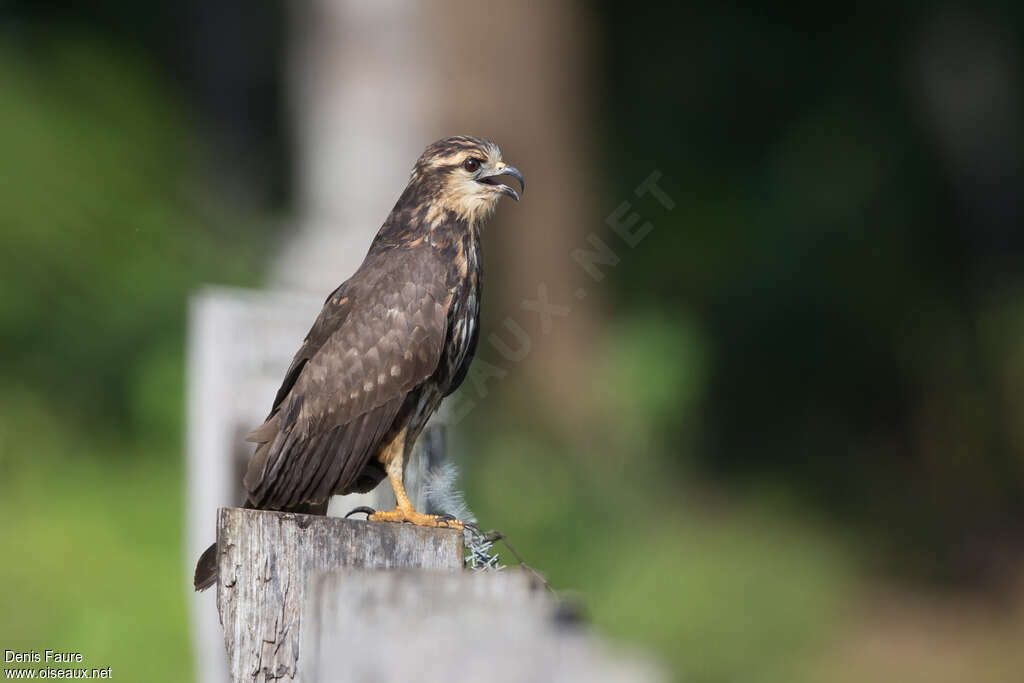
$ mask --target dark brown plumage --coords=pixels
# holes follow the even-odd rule
[[[456,389],[465,377],[477,343],[481,281],[480,230],[503,194],[519,200],[516,191],[495,181],[496,176],[510,175],[522,182],[520,171],[505,164],[495,143],[469,136],[444,139],[429,146],[414,166],[409,183],[373,241],[364,262],[353,276],[332,292],[287,371],[267,420],[248,437],[258,445],[244,477],[248,508],[325,513],[330,495],[370,490],[389,476],[399,503],[394,511],[372,513],[370,520],[462,527],[460,521],[414,511],[402,487],[403,466],[414,441],[443,398]],[[216,548],[214,544],[200,558],[193,583],[199,591],[216,581]]]

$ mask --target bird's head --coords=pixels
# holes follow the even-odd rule
[[[460,136],[442,139],[430,145],[421,156],[414,167],[410,180],[410,186],[419,186],[428,192],[437,210],[456,214],[459,218],[475,223],[487,218],[494,210],[500,197],[506,195],[518,201],[520,196],[514,189],[500,182],[499,176],[508,176],[516,179],[524,191],[525,185],[521,172],[503,161],[500,149],[495,143],[475,137]]]

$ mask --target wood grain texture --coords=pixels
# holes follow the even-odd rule
[[[625,652],[566,620],[549,593],[522,572],[347,571],[311,575],[307,590],[301,658],[303,681],[321,683],[445,683],[462,680],[510,683],[557,681],[561,683],[651,683],[667,679],[653,661]]]
[[[218,559],[219,575],[217,599],[232,681],[262,683],[283,679],[295,682],[304,680],[299,670],[300,642],[303,630],[302,613],[310,572],[348,568],[371,569],[406,568],[410,569],[461,570],[463,563],[462,533],[454,530],[420,528],[403,524],[374,523],[336,518],[222,507],[218,513]]]

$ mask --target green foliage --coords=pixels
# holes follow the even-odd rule
[[[5,473],[5,494],[0,499],[0,515],[6,522],[3,537],[5,556],[0,565],[0,639],[9,650],[61,649],[83,653],[86,667],[111,667],[115,679],[137,681],[189,681],[191,666],[186,619],[188,579],[183,568],[181,461],[177,444],[165,441],[143,443],[106,430],[101,436],[70,428],[45,402],[26,391],[0,397],[0,465]]]
[[[738,681],[783,682],[806,680],[804,668],[809,655],[834,635],[837,614],[850,598],[854,551],[808,521],[804,511],[753,491],[743,499],[701,500],[701,490],[659,475],[659,471],[622,473],[614,468],[614,454],[602,452],[577,453],[507,433],[494,434],[465,462],[468,502],[483,524],[503,530],[527,562],[546,573],[556,589],[578,593],[598,632],[657,653],[679,680],[710,682]],[[503,562],[515,565],[512,556],[503,556]]]
[[[3,379],[32,384],[58,399],[67,409],[130,426],[141,420],[165,419],[136,414],[139,377],[154,378],[154,365],[165,364],[168,354],[180,356],[187,293],[203,281],[247,282],[264,235],[231,228],[231,215],[215,213],[203,196],[201,181],[192,175],[198,154],[183,118],[153,73],[101,46],[66,36],[31,44],[0,43],[0,176],[4,184],[0,206],[0,350]]]
[[[182,422],[185,319],[188,294],[203,282],[249,283],[267,235],[261,223],[208,196],[195,170],[202,153],[164,81],[135,58],[68,35],[27,42],[0,41],[0,172],[4,184],[0,198],[0,356],[0,465],[4,472],[5,495],[0,498],[6,556],[0,564],[0,642],[15,650],[54,648],[83,652],[88,666],[111,666],[115,680],[188,681],[192,667],[185,611],[189,583],[182,554]]]
[[[702,414],[702,399],[706,391],[706,376],[710,361],[708,348],[696,321],[681,311],[670,321],[652,311],[620,316],[611,323],[593,375],[594,402],[601,404],[604,411],[612,417],[611,428],[603,430],[603,440],[613,451],[627,456],[639,450],[648,452],[654,465],[660,456],[671,450],[676,465],[693,456],[694,447],[701,434]]]
[[[657,654],[678,680],[716,683],[729,681],[784,682],[810,681],[807,664],[824,643],[835,637],[840,613],[850,605],[863,550],[849,535],[841,539],[805,506],[795,503],[791,485],[750,487],[727,494],[708,486],[696,469],[708,351],[696,325],[683,314],[670,321],[653,314],[638,313],[611,326],[592,380],[594,399],[608,417],[591,425],[592,434],[562,444],[554,437],[545,440],[528,427],[528,412],[494,400],[467,420],[475,427],[463,465],[467,502],[484,527],[503,530],[526,561],[547,575],[554,588],[578,596],[599,633]],[[501,561],[514,566],[514,558],[504,553]]]
[[[931,572],[975,580],[988,568],[998,573],[1000,552],[975,555],[977,537],[1017,538],[1024,509],[1024,443],[1017,430],[1019,367],[1020,322],[1014,315],[1024,290],[1020,127],[1008,84],[965,99],[955,93],[979,85],[968,64],[982,64],[1009,84],[1024,17],[1024,4],[982,3],[959,15],[932,3],[862,6],[784,4],[753,10],[702,3],[605,3],[607,90],[605,112],[611,209],[656,168],[676,206],[668,212],[651,198],[635,199],[636,208],[655,228],[610,274],[619,316],[650,308],[672,317],[685,310],[709,355],[702,371],[700,448],[691,454],[703,470],[731,482],[785,479],[828,514],[867,525],[893,541],[887,555],[903,566]],[[685,420],[663,426],[662,441],[691,441],[693,426]],[[691,386],[679,383],[677,401],[686,406]],[[663,352],[655,367],[671,367],[671,354]],[[646,382],[629,385],[639,398],[647,392]]]

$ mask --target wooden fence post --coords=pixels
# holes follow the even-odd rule
[[[567,620],[555,601],[530,575],[520,572],[355,571],[312,574],[307,592],[300,660],[304,683],[324,683],[451,683],[455,681],[487,681],[491,683],[513,683],[551,681],[562,683],[651,683],[664,680],[663,673],[651,659],[622,651]]]
[[[307,581],[310,572],[349,568],[372,569],[463,569],[463,535],[459,531],[284,513],[221,507],[218,513],[218,560],[219,574],[217,600],[232,681],[263,683],[285,678],[294,683],[304,680],[298,667]]]

